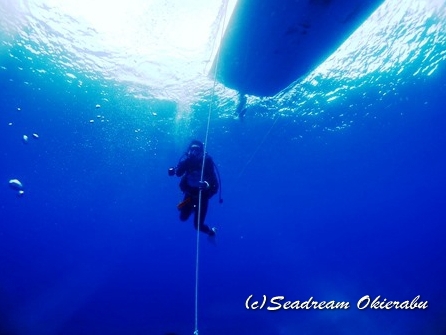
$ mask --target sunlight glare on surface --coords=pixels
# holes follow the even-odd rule
[[[373,101],[398,94],[398,89],[421,79],[435,75],[436,71],[446,60],[446,0],[386,0],[338,49],[306,77],[297,79],[294,83],[274,97],[264,99],[259,104],[266,107],[273,106],[285,113],[295,114],[318,121],[325,115],[335,126],[326,126],[326,129],[337,130],[349,126],[354,115],[359,112],[367,115],[366,111]],[[343,110],[341,118],[333,118],[326,112],[336,108]],[[365,91],[355,104],[351,104],[351,95],[361,91]]]
[[[145,86],[149,96],[160,98],[171,98],[185,90],[184,86],[197,79],[204,80],[215,56],[222,35],[234,8],[237,0],[129,0],[125,1],[89,0],[30,0],[17,3],[9,2],[0,6],[0,11],[7,19],[3,27],[13,38],[15,44],[20,44],[36,55],[48,56],[48,59],[68,73],[83,73],[91,78],[111,80],[128,83],[130,91],[133,85]]]
[[[357,79],[372,73],[382,73],[396,71],[402,72],[407,69],[413,69],[414,64],[422,62],[413,74],[430,73],[446,58],[445,54],[437,51],[441,45],[446,47],[446,0],[388,0],[379,8],[344,42],[342,46],[305,79],[309,82],[318,77],[346,79]]]

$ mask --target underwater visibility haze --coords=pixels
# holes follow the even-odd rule
[[[234,114],[241,98],[239,93],[214,80],[211,68],[236,1],[109,1],[0,0],[0,335],[193,334],[196,321],[200,335],[377,334],[446,334],[446,194],[446,118],[444,111],[446,92],[446,2],[442,0],[386,0],[339,48],[310,73],[271,97],[246,96],[246,112],[242,118]],[[180,222],[176,206],[182,197],[177,178],[168,177],[167,169],[177,163],[192,139],[204,141],[220,172],[223,204],[215,197],[210,200],[206,223],[219,229],[213,244],[202,234],[199,240],[198,291],[195,286],[197,236],[192,221]],[[247,299],[252,295],[250,302],[281,296],[290,301],[349,302],[349,309],[248,309]],[[358,308],[357,303],[363,296],[402,302],[416,299],[427,308],[401,309]]]

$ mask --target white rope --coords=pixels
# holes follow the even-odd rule
[[[198,335],[198,295],[199,273],[199,244],[200,238],[201,216],[202,191],[200,188],[199,195],[198,204],[198,208],[196,248],[196,260],[195,283],[195,320],[194,335]],[[216,61],[213,85],[212,90],[211,99],[209,107],[206,129],[203,152],[203,156],[200,181],[203,182],[204,174],[204,167],[206,158],[207,146],[208,139],[209,135],[210,123],[213,106],[215,98],[216,82],[217,73],[219,62],[220,51],[218,49],[216,56]],[[226,0],[225,5],[223,19],[223,28],[221,29],[220,44],[223,38],[224,29],[225,23],[228,4]]]

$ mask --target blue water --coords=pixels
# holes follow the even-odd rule
[[[215,244],[200,236],[198,310],[199,334],[225,335],[354,334],[446,334],[446,252],[445,235],[446,141],[444,103],[446,92],[446,70],[444,60],[432,75],[413,78],[408,72],[379,77],[379,81],[352,80],[342,101],[311,119],[301,115],[283,115],[274,110],[276,102],[282,110],[295,110],[296,101],[283,99],[250,104],[244,120],[221,116],[217,110],[211,117],[208,147],[221,172],[224,204],[212,198],[206,223],[219,229]],[[167,168],[175,164],[192,138],[204,138],[208,108],[205,98],[192,106],[191,113],[178,117],[178,105],[168,100],[142,99],[127,93],[126,83],[112,84],[74,73],[84,83],[80,86],[44,57],[36,57],[19,45],[8,50],[11,57],[1,57],[0,82],[0,141],[1,145],[0,238],[0,335],[155,334],[193,334],[195,309],[196,234],[191,222],[179,222],[176,205],[182,198],[176,178],[167,177]],[[255,298],[285,296],[286,300],[349,301],[349,310],[246,310],[245,303],[250,294]],[[366,295],[400,301],[411,300],[418,296],[429,304],[426,310],[359,310],[355,304]],[[322,96],[333,89],[333,81],[321,81],[310,94]],[[23,182],[25,194],[20,197],[7,184],[13,177]],[[393,93],[384,96],[376,89],[395,83]],[[305,110],[317,109],[318,101],[308,101]],[[39,67],[50,69],[44,77],[34,70]],[[27,144],[21,140],[24,134],[30,136]]]

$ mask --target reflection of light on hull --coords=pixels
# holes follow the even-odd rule
[[[239,3],[230,23],[230,28],[226,32],[220,51],[221,57],[217,75],[218,79],[227,86],[246,94],[261,96],[273,96],[285,88],[298,78],[305,76],[327,58],[357,28],[364,22],[367,18],[384,0],[342,0],[320,1],[296,1],[292,0],[272,1],[264,1],[260,6],[258,2],[250,0]]]

